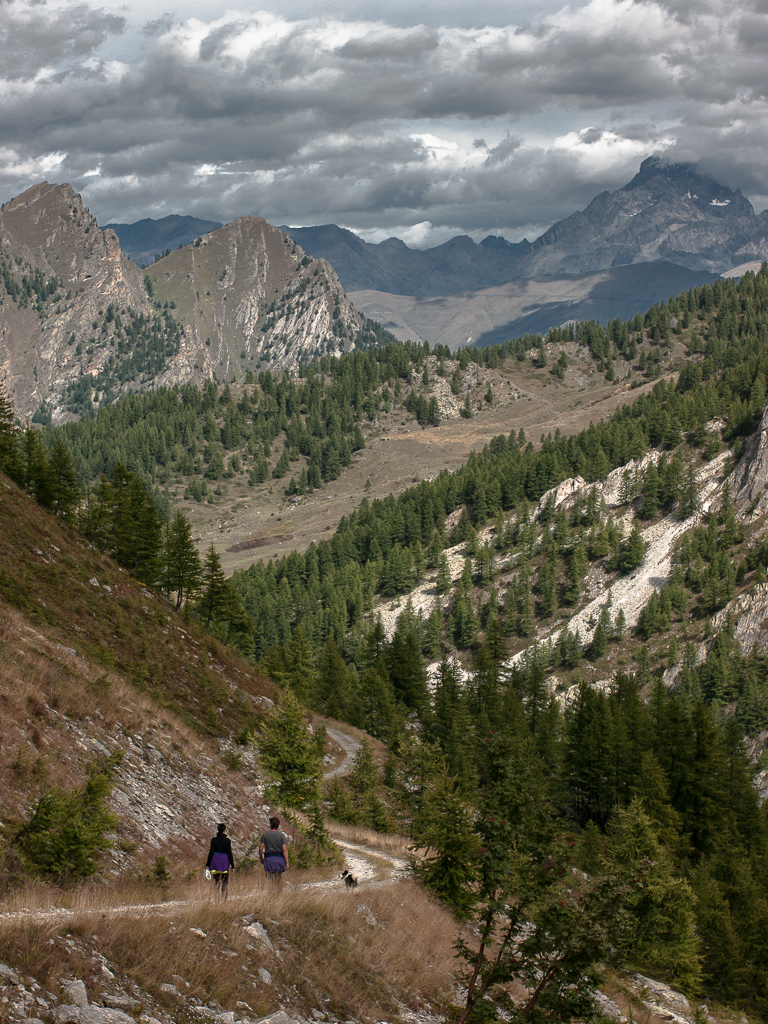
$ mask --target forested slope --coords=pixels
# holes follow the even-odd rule
[[[694,290],[626,323],[584,324],[482,351],[462,351],[454,361],[419,348],[392,348],[392,381],[417,417],[441,362],[448,379],[475,366],[533,361],[555,381],[580,357],[623,386],[659,379],[648,392],[573,436],[547,435],[536,446],[518,430],[499,436],[462,468],[385,499],[362,499],[331,536],[287,557],[235,573],[219,627],[236,619],[263,671],[313,709],[360,726],[385,743],[391,755],[383,773],[375,766],[327,786],[320,809],[337,820],[385,829],[394,818],[429,849],[418,873],[459,914],[482,922],[482,906],[505,907],[520,889],[492,889],[496,878],[529,886],[515,928],[533,979],[538,947],[556,927],[567,933],[592,895],[613,893],[631,924],[629,939],[616,938],[619,962],[700,995],[763,1015],[768,1004],[765,940],[768,922],[768,818],[759,797],[760,762],[768,723],[768,664],[758,627],[749,647],[730,618],[738,602],[763,600],[768,551],[761,505],[742,501],[756,445],[747,443],[764,414],[768,368],[768,271]],[[329,381],[343,405],[324,416],[362,429],[366,389],[352,402],[359,376],[388,361],[387,349],[308,367],[299,378],[254,382],[249,413],[239,410],[250,430],[273,397],[280,430],[307,430],[315,379],[318,408]],[[114,490],[136,497],[145,514],[160,517],[138,475],[105,460],[110,475],[83,504],[61,508],[101,543],[118,548],[132,505],[113,501]],[[29,430],[16,448],[16,476],[39,500],[57,509],[39,433]],[[629,615],[606,595],[630,592],[662,538],[673,537],[646,606]],[[199,398],[210,430],[224,430],[239,407],[211,388]],[[170,592],[164,575],[172,548],[169,531],[155,555],[131,571]],[[499,982],[510,985],[523,969],[512,958]],[[51,433],[50,465],[57,442],[87,434]],[[206,614],[190,583],[188,611]],[[157,397],[183,411],[182,391]],[[286,415],[292,387],[299,405],[296,417]],[[577,866],[588,873],[583,885],[574,881]],[[589,943],[578,953],[589,966]]]

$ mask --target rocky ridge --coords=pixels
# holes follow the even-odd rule
[[[350,350],[364,338],[364,322],[346,297],[334,271],[324,260],[313,260],[277,229],[257,218],[246,217],[210,233],[152,265],[145,274],[123,254],[115,232],[101,229],[72,187],[43,182],[6,204],[0,211],[0,370],[22,419],[42,409],[57,422],[82,408],[72,403],[74,393],[87,411],[90,401],[148,387],[198,382],[214,376],[237,379],[265,364],[275,372],[315,357]]]

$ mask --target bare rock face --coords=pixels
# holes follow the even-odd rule
[[[325,261],[311,259],[289,237],[259,218],[246,217],[210,233],[152,265],[145,273],[123,255],[115,232],[101,229],[72,187],[41,182],[0,209],[0,376],[6,383],[22,420],[37,412],[58,422],[85,413],[123,393],[155,386],[201,382],[214,374],[231,379],[262,368],[281,371],[326,354],[336,354],[376,340],[344,293],[336,274]]]
[[[69,185],[58,186],[43,182],[6,204],[0,211],[0,367],[14,398],[17,411],[24,418],[45,402],[58,406],[67,387],[86,375],[95,376],[109,354],[108,334],[95,338],[99,320],[110,305],[148,315],[150,310],[139,269],[122,255],[115,233],[102,231],[80,198]]]
[[[738,518],[748,522],[765,514],[768,509],[768,405],[766,405],[759,428],[749,441],[739,462],[730,475],[728,481]]]
[[[173,383],[197,369],[207,376],[215,372],[226,378],[265,366],[277,372],[319,356],[352,350],[365,324],[347,298],[335,273],[325,261],[312,259],[278,229],[260,218],[243,217],[160,260],[147,271],[157,301],[173,303],[178,317],[186,324],[183,356],[161,378],[161,383]]]

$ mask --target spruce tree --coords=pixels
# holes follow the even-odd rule
[[[205,616],[205,622],[206,628],[210,625],[211,619],[217,617],[217,613],[229,606],[230,598],[230,587],[225,573],[222,568],[221,558],[212,542],[202,563],[200,606],[201,613]]]
[[[202,567],[197,550],[192,539],[190,524],[183,512],[178,511],[166,528],[162,553],[160,577],[162,589],[175,598],[175,611],[179,610],[184,600],[193,595],[199,588],[202,577]]]
[[[299,809],[314,803],[318,796],[322,774],[322,754],[307,726],[301,706],[292,693],[286,691],[272,710],[256,742],[263,766],[271,779],[264,795],[286,808]]]

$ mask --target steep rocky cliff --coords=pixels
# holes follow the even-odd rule
[[[295,366],[315,355],[345,351],[368,340],[363,321],[346,297],[330,265],[310,258],[279,230],[256,218],[243,218],[154,263],[146,275],[122,253],[115,232],[102,230],[71,186],[40,183],[0,209],[0,377],[7,382],[19,416],[60,419],[88,412],[100,401],[149,386],[201,380],[212,375],[240,377],[266,363],[273,371]]]

